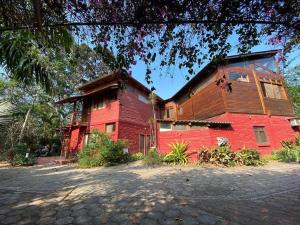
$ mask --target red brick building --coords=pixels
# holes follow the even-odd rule
[[[289,98],[284,81],[275,60],[276,51],[269,51],[228,57],[220,62],[211,62],[183,87],[171,99],[163,100],[158,97],[155,106],[155,112],[157,120],[155,132],[157,147],[162,154],[169,151],[168,144],[177,140],[183,140],[190,143],[189,148],[191,154],[196,153],[199,148],[213,146],[217,144],[217,138],[226,138],[234,151],[244,147],[259,149],[262,154],[266,154],[279,147],[282,140],[292,139],[295,135],[299,135],[299,128],[300,120],[295,117],[292,103]],[[151,91],[131,77],[124,78],[117,72],[88,83],[80,87],[81,95],[64,99],[59,103],[74,103],[74,112],[70,122],[65,128],[65,152],[80,150],[84,144],[88,143],[90,131],[95,128],[110,134],[113,139],[127,139],[129,143],[129,152],[135,152],[139,151],[146,152],[150,145],[150,126],[149,119],[153,117],[152,105],[147,98]],[[81,110],[77,112],[78,104],[81,103]]]

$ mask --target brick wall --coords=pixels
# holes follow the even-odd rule
[[[139,152],[139,134],[150,135],[150,127],[148,122],[152,115],[152,107],[150,103],[148,104],[140,100],[137,95],[142,94],[137,91],[131,92],[124,90],[120,97],[120,111],[119,128],[118,139],[125,139],[129,141],[129,152]],[[146,94],[144,98],[147,98]]]
[[[189,153],[192,154],[203,146],[208,147],[215,146],[217,142],[216,137],[226,137],[228,140],[233,150],[236,151],[244,147],[257,149],[262,154],[270,154],[275,149],[281,148],[280,142],[284,140],[289,140],[300,134],[298,129],[292,129],[288,120],[289,117],[277,116],[268,117],[267,115],[255,115],[239,114],[227,113],[220,116],[210,119],[214,121],[227,121],[232,123],[231,128],[204,128],[192,130],[158,132],[158,140],[160,153],[164,154],[170,151],[168,144],[177,141],[175,140],[189,142]],[[264,126],[269,143],[265,145],[261,145],[257,144],[253,128],[253,126]],[[192,156],[193,159],[196,156]]]

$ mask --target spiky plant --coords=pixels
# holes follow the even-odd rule
[[[165,154],[164,161],[171,163],[184,165],[188,163],[188,156],[187,152],[189,143],[183,141],[181,142],[177,141],[174,143],[169,144],[170,148],[171,148],[171,152],[166,155]]]

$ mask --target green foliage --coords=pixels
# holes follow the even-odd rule
[[[165,155],[164,160],[166,162],[171,163],[184,165],[188,163],[188,157],[187,153],[188,147],[188,143],[181,141],[183,142],[178,142],[177,140],[177,142],[169,144],[170,148],[171,148],[171,152]]]
[[[138,153],[130,154],[129,155],[129,161],[134,161],[143,160],[145,156],[144,155],[143,153],[139,152]]]
[[[123,153],[123,149],[127,147],[127,143],[121,140],[113,141],[111,139],[107,134],[94,130],[92,133],[90,143],[84,147],[82,151],[78,155],[78,160],[79,166],[84,168],[101,166],[104,165],[112,165],[122,163],[129,161],[129,155]]]
[[[288,141],[283,141],[281,142],[282,148],[278,151],[273,152],[274,157],[275,156],[277,160],[284,162],[291,162],[300,161],[300,138],[299,136],[294,139],[296,140]]]
[[[210,163],[218,165],[230,166],[234,166],[238,164],[240,165],[253,166],[261,165],[263,163],[260,159],[259,153],[254,149],[245,149],[245,148],[236,153],[232,152],[229,146],[225,145],[226,146],[222,146],[210,149],[204,148],[200,150],[199,155],[199,162],[202,163]]]
[[[150,149],[147,154],[144,158],[144,161],[145,165],[149,166],[153,166],[162,164],[163,160],[161,156],[159,154],[157,150],[158,149],[152,148],[154,149]]]
[[[239,164],[249,166],[256,166],[261,165],[262,162],[260,158],[259,152],[255,149],[247,149],[245,148],[241,150],[236,154],[236,160]]]
[[[10,157],[10,161],[13,166],[29,166],[34,164],[36,160],[36,158],[33,154],[28,151],[28,146],[25,144],[20,144],[16,145],[12,153],[11,152],[12,156]],[[29,155],[26,159],[26,153],[29,153]]]

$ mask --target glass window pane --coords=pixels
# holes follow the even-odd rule
[[[173,126],[173,130],[186,130],[186,127],[188,127],[184,124],[176,124],[174,125]]]
[[[264,144],[268,143],[268,140],[266,135],[265,130],[263,126],[257,126],[253,127],[254,129],[255,136],[256,138],[256,142],[259,144]]]
[[[171,123],[169,122],[160,122],[160,128],[165,129],[171,129]]]
[[[265,84],[266,93],[266,97],[273,98],[274,98],[274,94],[272,89],[272,85],[269,83],[265,83],[264,86]]]
[[[239,81],[248,82],[248,76],[245,74],[237,72],[229,72],[229,80],[234,80]]]
[[[111,133],[115,131],[115,123],[109,123],[111,124],[106,124],[105,129],[107,133]]]

